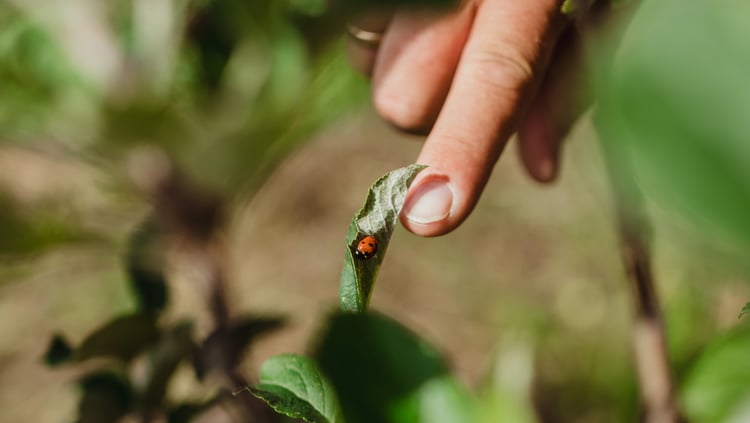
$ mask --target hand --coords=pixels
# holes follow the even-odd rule
[[[476,203],[498,158],[511,134],[518,132],[521,157],[528,171],[535,179],[544,182],[553,180],[558,172],[561,140],[588,103],[585,91],[579,91],[581,55],[580,43],[570,18],[560,12],[560,0],[466,0],[455,11],[405,10],[371,12],[356,21],[348,47],[349,58],[355,68],[372,77],[374,104],[380,115],[398,128],[412,132],[429,134],[416,162],[429,165],[412,184],[402,215],[402,223],[411,232],[424,236],[437,236],[453,230],[469,215]]]

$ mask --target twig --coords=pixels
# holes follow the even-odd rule
[[[131,164],[132,180],[153,199],[158,224],[183,242],[190,252],[193,266],[202,279],[202,285],[208,289],[207,301],[214,323],[214,332],[220,337],[215,341],[221,351],[212,358],[220,361],[213,366],[226,379],[231,393],[249,386],[248,380],[236,369],[236,363],[226,361],[233,346],[231,329],[232,315],[226,291],[226,268],[224,244],[221,233],[225,223],[224,202],[220,196],[197,187],[187,176],[180,172],[165,154],[157,150],[144,150],[137,153]],[[244,408],[248,416],[259,422],[277,422],[279,418],[265,403],[251,395],[241,395],[237,400]]]
[[[655,287],[651,264],[651,241],[652,227],[643,205],[643,196],[634,181],[631,159],[625,146],[621,146],[615,151],[613,146],[618,140],[606,133],[599,120],[595,119],[601,140],[602,149],[613,192],[613,199],[620,240],[620,247],[622,259],[635,302],[635,324],[633,338],[635,357],[643,405],[643,422],[648,423],[673,423],[681,420],[674,396],[675,391],[671,375],[664,328],[658,296]]]

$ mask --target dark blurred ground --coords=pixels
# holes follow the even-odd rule
[[[548,188],[532,183],[519,166],[514,145],[508,148],[472,217],[455,232],[441,238],[423,239],[397,229],[373,295],[372,307],[394,317],[442,349],[459,377],[475,390],[504,376],[491,370],[516,345],[535,366],[535,398],[541,409],[562,410],[558,421],[600,422],[629,420],[637,414],[629,335],[630,299],[619,261],[608,188],[597,146],[585,121],[565,144],[564,168],[560,180]],[[346,230],[353,213],[361,206],[368,185],[385,172],[412,162],[421,144],[381,124],[370,110],[330,127],[283,162],[249,205],[234,217],[229,240],[231,259],[231,294],[236,311],[289,315],[290,328],[264,340],[252,350],[244,367],[252,375],[264,359],[280,352],[304,351],[326,312],[335,308]],[[122,271],[120,242],[145,213],[144,207],[110,191],[95,168],[48,152],[31,153],[5,146],[0,152],[0,183],[22,201],[37,205],[46,203],[94,228],[114,228],[113,240],[84,242],[21,259],[5,259],[0,269],[0,422],[60,422],[74,419],[76,395],[73,370],[49,370],[40,362],[51,333],[63,329],[75,342],[110,317],[134,308]],[[730,251],[695,239],[688,225],[652,206],[657,224],[655,259],[657,281],[668,316],[671,348],[678,371],[719,330],[735,325],[737,313],[750,297],[749,273]],[[173,318],[201,315],[206,301],[177,268],[169,314]],[[194,378],[186,367],[172,384],[171,396],[190,397]],[[529,382],[521,369],[517,384]]]

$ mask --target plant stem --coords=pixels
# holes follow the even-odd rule
[[[596,125],[600,136],[603,154],[613,193],[613,199],[620,241],[620,250],[627,277],[635,303],[635,321],[633,339],[635,358],[640,387],[643,410],[643,423],[673,423],[681,420],[674,396],[675,391],[670,369],[664,326],[657,292],[655,286],[651,263],[651,243],[652,227],[643,204],[643,195],[635,183],[631,160],[626,145],[618,145],[615,152],[615,143],[619,141],[604,130],[601,125]]]
[[[144,151],[133,162],[135,181],[153,200],[158,223],[169,233],[181,242],[191,256],[191,265],[202,280],[200,286],[207,288],[207,304],[213,318],[214,332],[220,337],[216,342],[220,351],[215,352],[213,367],[223,376],[232,392],[243,389],[250,384],[236,367],[237,363],[229,361],[235,344],[231,338],[232,311],[227,296],[226,250],[221,234],[226,221],[224,212],[226,205],[222,197],[197,186],[184,174],[180,172],[167,156],[158,151]],[[264,402],[251,395],[242,395],[235,399],[245,410],[246,417],[258,422],[275,422],[280,419]],[[144,422],[148,422],[149,416],[144,415]],[[142,173],[148,177],[139,177]]]

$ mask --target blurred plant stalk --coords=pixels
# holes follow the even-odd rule
[[[636,184],[629,156],[624,155],[622,150],[615,151],[612,146],[616,140],[611,139],[601,125],[597,125],[602,138],[601,144],[607,170],[612,188],[616,222],[619,234],[621,256],[634,301],[635,311],[635,319],[633,333],[633,345],[643,410],[643,423],[673,423],[682,421],[675,399],[675,388],[671,373],[661,308],[654,280],[651,263],[651,250],[652,226],[643,205],[643,196]]]
[[[143,147],[132,152],[128,162],[128,173],[133,183],[153,204],[155,220],[162,232],[169,235],[168,248],[177,250],[180,256],[179,263],[191,275],[196,288],[202,292],[212,319],[212,332],[202,344],[206,362],[199,365],[201,374],[214,370],[223,380],[230,392],[240,391],[251,383],[237,368],[238,344],[234,334],[236,316],[233,312],[227,291],[227,264],[230,256],[222,235],[226,225],[226,202],[223,197],[198,186],[183,173],[164,151],[154,147]],[[245,409],[245,417],[260,422],[276,422],[278,417],[266,405],[252,395],[237,397]]]

